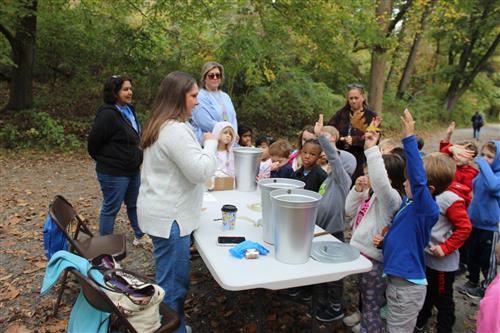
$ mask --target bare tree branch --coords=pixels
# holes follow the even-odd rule
[[[403,18],[406,13],[410,7],[413,1],[414,0],[408,0],[400,9],[395,18],[389,22],[387,29],[386,37],[389,37],[391,33],[392,33],[396,26]]]

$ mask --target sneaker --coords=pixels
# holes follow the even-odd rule
[[[341,319],[345,316],[344,315],[342,309],[340,305],[336,306],[329,304],[331,305],[323,306],[319,306],[317,311],[315,317],[318,321],[325,322],[330,322]]]
[[[351,327],[355,326],[357,324],[361,321],[361,316],[359,311],[356,311],[350,315],[343,318],[343,322],[346,326]]]
[[[191,326],[187,325],[185,327],[186,333],[192,333],[192,329]]]
[[[152,242],[150,238],[146,235],[145,235],[140,238],[134,238],[133,242],[133,246],[139,247],[143,247],[146,245],[152,245]]]
[[[292,297],[298,297],[301,292],[301,289],[299,287],[295,287],[293,288],[289,288],[287,291],[287,296]]]
[[[308,302],[312,300],[312,290],[310,289],[303,289],[305,290],[301,290],[298,296],[299,301]]]
[[[483,298],[484,294],[484,289],[481,287],[479,286],[475,288],[471,288],[466,291],[465,294],[470,297],[470,298],[479,300]]]
[[[471,282],[469,279],[466,283],[461,286],[459,286],[455,289],[460,293],[467,295],[467,292],[479,287],[479,286],[477,283]]]
[[[351,327],[351,332],[354,333],[360,333],[361,329],[360,323],[356,324],[355,326]]]

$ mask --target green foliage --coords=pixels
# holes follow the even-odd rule
[[[34,110],[26,110],[17,113],[12,117],[6,120],[0,131],[0,141],[3,147],[8,148],[39,148],[48,149],[57,148],[63,150],[71,150],[81,148],[81,141],[73,134],[66,133],[64,128],[59,121],[55,120],[51,116],[44,112],[38,112]]]
[[[272,84],[268,86],[255,89],[245,99],[239,110],[238,117],[239,122],[243,122],[255,128],[259,134],[275,135],[277,137],[293,137],[304,125],[315,123],[319,113],[324,113],[327,120],[332,113],[334,102],[338,102],[338,97],[332,94],[330,90],[325,84],[312,81],[310,77],[297,70],[280,73]]]

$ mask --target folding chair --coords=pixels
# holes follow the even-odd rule
[[[69,269],[69,271],[75,275],[82,289],[84,297],[91,306],[100,311],[110,313],[110,325],[112,326],[109,331],[114,331],[138,333],[124,315],[115,305],[107,295],[91,277],[87,277],[83,275],[78,271],[74,269]],[[161,327],[154,333],[167,333],[173,331],[179,327],[180,321],[178,314],[165,304],[161,301],[159,311],[162,316]]]
[[[126,245],[125,236],[121,234],[117,234],[101,236],[94,236],[90,230],[86,225],[85,221],[79,216],[70,203],[62,195],[57,195],[54,199],[49,208],[49,213],[59,228],[64,234],[69,243],[69,251],[74,253],[89,260],[100,255],[105,254],[111,255],[117,260],[123,259],[126,255]],[[64,272],[60,291],[54,309],[54,317],[57,313],[66,283],[68,272]],[[81,237],[81,232],[87,237]]]

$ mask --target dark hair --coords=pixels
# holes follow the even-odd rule
[[[131,84],[132,82],[130,77],[126,75],[113,75],[106,80],[104,84],[103,91],[103,99],[104,103],[109,104],[115,104],[117,99],[118,92],[119,92],[124,82],[128,80]]]
[[[247,132],[253,133],[253,132],[252,128],[247,125],[243,124],[239,124],[238,127],[238,135],[242,136],[241,135]]]
[[[174,120],[184,122],[188,120],[188,116],[186,113],[186,95],[196,84],[196,80],[191,76],[182,72],[176,71],[167,75],[162,81],[154,101],[152,111],[149,119],[144,128],[141,139],[141,148],[145,149],[155,143],[158,138],[160,130],[165,123],[170,120]]]
[[[274,138],[270,136],[264,135],[256,139],[255,146],[259,146],[263,143],[267,143],[268,146],[275,142]]]
[[[400,156],[396,154],[384,154],[382,156],[387,174],[391,182],[391,186],[403,197],[405,193],[404,185],[405,179],[406,181],[405,174],[405,163],[404,159]]]
[[[363,109],[367,108],[367,104],[365,94],[364,87],[360,84],[349,84],[347,85],[347,89],[346,96],[350,91],[354,90],[358,90],[364,98],[365,99],[363,102]],[[346,103],[344,107],[345,108],[347,108],[347,110],[350,110],[350,106],[349,101],[346,97]]]
[[[298,146],[297,144],[298,150],[301,150],[302,148],[302,137],[304,132],[308,132],[314,134],[314,126],[310,125],[305,125],[301,131],[300,132],[298,138]]]
[[[423,138],[419,136],[416,137],[417,141],[418,150],[420,150],[424,147],[424,143],[425,143]]]
[[[406,161],[405,152],[403,148],[401,147],[395,147],[391,150],[391,154],[394,154],[399,156],[405,161]]]
[[[304,142],[304,146],[309,143],[319,146],[320,150],[322,150],[321,147],[321,146],[318,139],[309,139]]]

